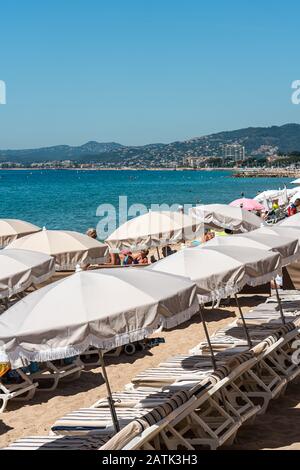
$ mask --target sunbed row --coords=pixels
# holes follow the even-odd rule
[[[230,445],[241,425],[267,410],[269,402],[284,393],[287,384],[298,376],[300,372],[299,364],[294,364],[292,357],[294,343],[299,337],[299,322],[295,316],[293,321],[282,327],[277,323],[261,327],[250,325],[250,331],[256,343],[250,351],[246,352],[246,342],[240,338],[240,333],[237,321],[219,332],[212,338],[214,346],[224,338],[225,349],[216,350],[217,370],[213,371],[209,356],[200,353],[172,358],[160,364],[158,368],[149,370],[137,375],[125,391],[114,394],[115,405],[121,428],[120,433],[109,440],[113,433],[113,425],[107,400],[101,399],[90,408],[79,410],[62,417],[51,428],[52,438],[29,438],[18,441],[8,448],[41,448],[58,447],[70,448],[72,443],[68,438],[81,436],[80,446],[89,445],[88,435],[99,439],[97,448],[110,449],[191,449],[207,447],[214,449],[225,443]],[[239,336],[226,336],[226,331],[232,331]],[[275,306],[272,311],[274,316],[277,311]]]
[[[10,400],[27,401],[32,399],[36,391],[52,391],[56,389],[60,381],[71,381],[79,378],[84,367],[79,358],[72,361],[60,361],[48,362],[37,365],[33,363],[30,367],[22,368],[12,371],[8,370],[6,374],[0,379],[0,413],[5,411],[7,404]]]
[[[65,382],[75,380],[80,378],[82,372],[85,368],[100,367],[100,351],[94,348],[90,348],[79,357],[68,360],[50,361],[43,363],[31,363],[29,367],[19,368],[12,371],[8,369],[6,373],[0,379],[0,414],[6,410],[7,405],[10,400],[27,401],[31,400],[34,396],[36,392],[50,392],[55,390],[61,381]],[[121,352],[121,347],[106,353],[110,356],[118,356]]]

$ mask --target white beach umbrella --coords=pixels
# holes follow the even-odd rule
[[[55,262],[54,258],[44,254],[30,251],[7,249],[0,252],[0,299],[8,298],[15,294],[22,292],[27,288],[33,284],[39,284],[49,279],[53,274],[55,270]]]
[[[151,269],[157,271],[186,276],[195,282],[198,288],[198,297],[200,304],[225,298],[234,294],[244,326],[245,332],[250,348],[252,344],[243,313],[238,301],[237,294],[246,284],[254,286],[264,284],[274,278],[280,268],[280,255],[255,248],[247,248],[247,251],[242,247],[233,246],[211,247],[206,247],[207,244],[196,248],[188,248],[182,251],[172,255],[154,264]],[[216,368],[216,362],[208,331],[204,317],[201,309],[200,311],[205,333],[211,353],[212,361],[214,368]]]
[[[277,224],[276,223],[276,227],[280,226],[281,227],[300,227],[300,213],[298,213],[281,221]]]
[[[284,239],[289,238],[289,239],[298,240],[299,245],[298,256],[293,257],[291,261],[291,262],[295,261],[299,261],[300,257],[300,226],[290,226],[285,226],[277,224],[275,224],[275,225],[260,229],[260,232],[268,235],[276,236],[280,238],[280,240]]]
[[[47,286],[29,295],[5,312],[0,318],[0,362],[9,363],[15,368],[32,361],[42,362],[71,357],[84,352],[90,345],[100,349],[110,349],[143,339],[153,333],[161,326],[171,328],[187,320],[199,311],[195,285],[190,280],[144,269],[105,269],[94,271],[78,272],[71,276]],[[103,373],[107,386],[113,421],[117,431],[118,426],[106,372],[103,363]]]
[[[198,286],[198,296],[200,303],[204,303],[222,299],[238,292],[247,284],[254,285],[259,285],[270,281],[276,274],[280,268],[280,256],[265,250],[250,248],[246,250],[242,247],[232,246],[209,246],[209,243],[195,248],[188,248],[172,255],[152,265],[150,269],[156,271],[188,277]]]
[[[288,234],[283,234],[280,237],[268,227],[264,227],[249,233],[235,235],[231,235],[227,237],[217,237],[211,240],[204,245],[205,247],[222,246],[233,246],[255,249],[271,251],[280,254],[282,266],[285,266],[300,258],[300,248],[297,236],[288,236]]]
[[[191,209],[190,210],[189,214],[196,219],[199,223],[203,224],[207,227],[218,230],[229,229],[236,233],[242,233],[257,229],[263,223],[261,219],[254,214],[239,207],[232,207],[228,205],[220,204],[208,205],[198,206]]]
[[[281,195],[282,191],[280,190],[266,190],[254,197],[255,200],[262,203],[265,199],[270,200],[277,198]]]
[[[292,196],[290,200],[290,201],[294,203],[297,199],[300,199],[300,192],[298,192]]]
[[[17,239],[26,235],[38,232],[42,229],[28,222],[20,220],[14,219],[0,219],[0,248],[7,246],[11,242]]]
[[[266,201],[271,202],[277,199],[279,200],[280,205],[288,203],[288,199],[298,192],[298,188],[290,189],[285,188],[281,190],[268,190],[261,193],[257,195],[254,199],[259,202],[265,205],[266,205]]]
[[[171,328],[187,320],[198,311],[195,293],[196,287],[190,280],[151,271],[144,268],[118,268],[78,272],[73,275],[46,286],[30,294],[12,307],[0,317],[0,339],[4,341],[6,354],[13,365],[23,359],[40,362],[77,355],[85,351],[89,345],[102,349],[111,349],[132,342],[140,340],[156,331],[160,325]]]
[[[298,192],[300,192],[300,186],[298,186],[292,189],[287,189],[288,195],[291,196],[292,196]]]
[[[193,240],[199,237],[203,234],[203,227],[192,218],[180,212],[162,211],[152,211],[128,221],[122,225],[106,239],[106,243],[110,246],[111,251],[118,252],[124,249],[129,249],[132,251],[136,251],[153,247],[160,247]]]
[[[249,234],[233,235],[227,238],[220,238],[209,241],[206,245],[209,246],[215,246],[224,247],[228,244],[238,247],[244,247],[247,251],[250,249],[259,249],[264,248],[280,255],[280,266],[286,266],[294,261],[298,260],[300,257],[300,252],[299,237],[291,233],[289,234],[284,232],[280,235],[268,227],[263,227]],[[285,324],[285,318],[274,274],[273,282],[274,281],[278,303],[283,324]],[[247,328],[243,318],[243,315],[240,306],[238,305],[245,328]],[[249,334],[248,336],[248,342],[251,343]],[[238,299],[236,297],[237,303],[238,303]],[[265,282],[269,282],[266,279]]]
[[[291,184],[295,184],[300,185],[300,178],[298,179],[297,179],[291,182]]]
[[[57,271],[70,270],[75,270],[78,264],[82,267],[92,264],[100,264],[105,262],[108,249],[106,245],[98,241],[80,233],[71,231],[47,230],[44,228],[41,232],[23,237],[11,243],[7,248],[29,250],[44,253],[55,257],[55,265]]]

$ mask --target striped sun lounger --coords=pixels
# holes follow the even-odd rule
[[[64,450],[98,450],[102,446],[108,441],[110,436],[103,437],[99,438],[90,436],[83,438],[78,437],[56,436],[34,436],[20,439],[16,441],[7,447],[1,450],[21,450],[23,451],[46,450],[46,451],[53,450],[59,451]]]
[[[51,432],[60,435],[73,435],[106,434],[113,432],[113,425],[109,407],[105,408],[85,408],[72,412],[57,420],[51,428]],[[142,409],[132,408],[118,408],[117,406],[116,411],[121,429],[133,420],[140,417],[149,412],[147,408]]]

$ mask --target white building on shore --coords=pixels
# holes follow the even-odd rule
[[[228,145],[224,145],[224,160],[228,160],[237,162],[241,161],[245,161],[245,147],[239,144],[226,144]]]

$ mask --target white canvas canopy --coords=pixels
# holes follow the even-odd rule
[[[267,190],[257,195],[254,199],[259,202],[265,205],[267,200],[267,202],[272,202],[278,199],[280,205],[288,203],[288,199],[295,195],[299,190],[299,188],[290,189],[284,188],[285,189],[273,190]]]
[[[290,201],[294,203],[297,199],[300,199],[300,191],[298,192],[291,197]]]
[[[291,182],[291,184],[295,184],[300,185],[300,178],[298,179],[297,179]]]
[[[0,252],[0,299],[8,298],[15,294],[22,292],[33,284],[39,284],[49,279],[53,274],[55,270],[55,260],[47,255],[40,253],[30,251],[7,249]]]
[[[299,243],[297,237],[282,234],[279,238],[276,233],[272,233],[272,229],[265,227],[252,232],[238,235],[231,235],[227,237],[217,237],[204,245],[207,246],[232,246],[243,247],[248,250],[247,248],[272,251],[280,254],[282,266],[285,266],[300,258],[300,252]]]
[[[188,248],[170,256],[156,263],[148,269],[160,272],[185,276],[195,282],[198,288],[198,298],[201,303],[218,300],[227,297],[240,291],[246,284],[255,285],[263,284],[271,280],[276,274],[280,268],[280,255],[261,250],[248,248],[247,250],[241,247],[232,246],[210,247],[203,245],[202,247],[192,248]]]
[[[298,213],[294,215],[285,219],[277,224],[276,223],[276,227],[280,226],[281,227],[300,227],[300,213]]]
[[[268,227],[263,230],[261,228],[261,231],[267,234],[270,234],[275,236],[280,237],[281,241],[283,239],[290,238],[288,239],[298,240],[299,245],[298,256],[297,258],[296,256],[294,261],[298,261],[300,258],[300,226],[298,227],[290,227],[282,226],[278,224],[274,224],[276,225],[270,226]]]
[[[55,257],[55,266],[57,271],[70,270],[75,270],[78,264],[82,267],[92,264],[101,264],[105,262],[108,249],[106,245],[98,241],[80,233],[71,231],[47,230],[44,228],[41,232],[23,237],[11,243],[8,248],[17,249],[22,249],[34,251],[47,254],[51,256]]]
[[[10,362],[14,368],[31,361],[41,362],[75,356],[85,351],[90,345],[100,349],[110,349],[143,339],[153,333],[161,326],[171,328],[186,321],[199,311],[195,284],[188,279],[155,272],[145,269],[127,268],[112,269],[78,272],[71,276],[47,286],[28,295],[25,299],[20,301],[0,316],[0,362]]]
[[[180,212],[162,211],[151,211],[148,213],[140,216],[128,221],[122,225],[105,240],[112,252],[119,252],[124,249],[129,249],[132,251],[136,251],[153,247],[161,247],[178,243],[194,240],[203,234],[203,226],[192,218]]]
[[[16,239],[26,235],[38,232],[42,229],[28,222],[20,220],[14,219],[0,219],[0,248],[3,248]]]
[[[259,217],[254,214],[239,207],[232,207],[228,205],[220,204],[214,204],[210,205],[206,205],[200,206],[190,209],[190,216],[194,217],[200,223],[204,224],[206,227],[218,230],[228,229],[236,233],[241,233],[254,230],[260,227],[263,222]]]

